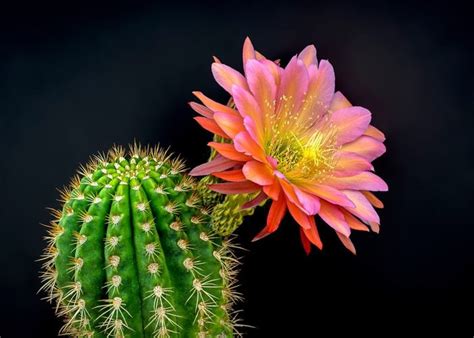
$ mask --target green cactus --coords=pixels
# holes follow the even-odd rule
[[[233,244],[227,239],[219,236],[211,229],[210,208],[202,208],[200,192],[192,178],[182,173],[184,164],[178,159],[173,160],[164,151],[133,146],[127,160],[123,148],[115,148],[105,155],[97,156],[73,181],[69,189],[62,192],[63,209],[54,211],[55,218],[48,231],[48,244],[43,257],[43,290],[47,292],[47,299],[56,302],[56,311],[66,321],[59,334],[81,337],[232,337],[236,326],[231,306],[241,297],[235,291],[235,266],[238,262],[232,252]]]

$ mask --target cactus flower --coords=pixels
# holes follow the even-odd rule
[[[270,198],[271,202],[266,225],[254,239],[259,239],[276,231],[288,210],[299,225],[301,241],[306,252],[310,252],[312,244],[322,249],[322,244],[315,221],[316,214],[334,230],[344,246],[355,254],[355,249],[350,239],[351,230],[373,231],[378,232],[380,220],[374,208],[381,208],[384,204],[371,192],[388,190],[387,184],[373,172],[372,161],[385,153],[384,134],[371,125],[371,113],[363,107],[354,106],[339,92],[335,92],[335,77],[332,65],[327,60],[317,61],[315,46],[309,45],[299,54],[294,56],[284,68],[255,51],[251,42],[247,37],[243,47],[244,75],[216,59],[212,66],[212,72],[216,81],[232,97],[227,106],[210,99],[200,92],[193,92],[202,104],[191,102],[191,106],[200,116],[194,117],[202,127],[215,135],[214,142],[208,143],[218,154],[214,159],[193,169],[191,176],[212,175],[225,181],[210,185],[210,189],[225,194],[254,194],[255,198],[241,207],[250,208]]]

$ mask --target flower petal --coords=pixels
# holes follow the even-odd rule
[[[253,182],[246,181],[244,182],[217,183],[209,185],[209,189],[213,191],[225,194],[238,194],[251,193],[259,191],[262,188]]]
[[[239,162],[233,161],[218,155],[214,159],[210,161],[200,165],[191,170],[189,175],[194,176],[203,176],[222,171],[229,169],[239,164]]]
[[[204,95],[203,93],[198,91],[194,91],[193,94],[207,107],[215,112],[217,111],[235,115],[238,115],[238,112],[228,106],[224,105],[213,100]]]
[[[310,218],[314,220],[314,216],[310,216],[305,213],[298,207],[294,204],[288,201],[287,206],[289,211],[292,216],[303,229],[310,229],[312,222],[311,224]]]
[[[313,194],[333,204],[334,204],[346,207],[354,207],[354,205],[343,193],[336,189],[330,186],[321,184],[305,184],[303,188],[305,190],[312,194]]]
[[[227,139],[229,139],[229,137],[219,126],[214,120],[199,116],[197,116],[193,118],[206,130],[212,133]]]
[[[373,222],[380,223],[380,219],[373,207],[361,192],[357,191],[349,190],[345,190],[344,192],[348,197],[355,205],[355,208],[346,208],[347,211],[361,219],[366,222]]]
[[[329,185],[337,189],[363,190],[376,191],[387,191],[388,187],[386,183],[378,176],[371,172],[362,172],[356,175],[345,177],[334,177],[336,176],[329,177],[323,182],[325,185]]]
[[[212,110],[205,106],[197,103],[195,102],[189,102],[189,104],[193,110],[197,112],[199,114],[207,118],[212,119],[213,117],[214,112]]]
[[[233,90],[233,98],[238,111],[244,120],[244,126],[247,119],[247,129],[252,129],[255,134],[255,138],[258,143],[263,144],[264,120],[263,115],[260,109],[259,105],[253,96],[247,91],[234,85]],[[253,124],[250,124],[247,118],[250,118],[253,122]]]
[[[232,144],[227,143],[213,142],[209,142],[208,145],[214,149],[221,155],[231,160],[237,161],[241,161],[245,162],[251,160],[252,158],[242,153],[237,151]]]
[[[245,130],[241,116],[236,116],[226,113],[216,112],[214,115],[214,119],[219,127],[225,132],[225,134],[232,138],[233,138],[239,133]]]
[[[248,85],[256,101],[262,109],[273,113],[274,109],[274,104],[277,88],[272,74],[268,68],[262,63],[256,60],[251,60],[246,64],[247,79]]]
[[[350,228],[345,219],[343,214],[339,208],[327,202],[321,201],[321,205],[319,215],[327,224],[335,230],[347,236],[351,235],[350,234]]]
[[[298,59],[300,59],[307,67],[311,65],[316,65],[317,67],[317,59],[316,55],[317,55],[316,49],[314,45],[310,45],[306,47],[302,50],[302,52],[298,55]]]
[[[341,145],[348,143],[354,140],[363,134],[367,129],[369,125],[371,118],[371,113],[367,109],[360,107],[350,107],[335,111],[331,116],[331,122],[336,126],[337,130],[337,143]]]
[[[216,177],[220,178],[226,181],[235,182],[240,182],[247,181],[247,180],[243,174],[241,169],[238,169],[234,170],[226,171],[214,173],[212,175]]]
[[[336,154],[335,160],[336,158],[336,163],[334,169],[336,176],[352,176],[362,171],[373,170],[372,164],[363,157],[358,155],[354,153],[344,152],[341,151]]]
[[[258,240],[268,235],[277,230],[286,212],[287,207],[286,205],[286,201],[284,196],[279,196],[278,200],[272,202],[267,218],[267,223],[265,227],[255,237],[252,241]]]
[[[247,155],[251,156],[257,160],[261,162],[266,162],[266,158],[265,154],[263,150],[253,139],[248,132],[242,131],[235,136],[234,141],[234,145],[237,150],[246,154]]]
[[[367,130],[365,131],[364,135],[366,135],[372,137],[377,140],[381,142],[384,142],[385,140],[385,134],[375,127],[371,125],[369,125]]]
[[[255,59],[255,50],[253,45],[249,37],[246,37],[244,42],[242,55],[244,68],[245,70],[247,62],[252,59]]]
[[[273,200],[277,200],[278,199],[280,195],[281,187],[279,181],[280,180],[275,180],[273,184],[269,185],[263,187],[263,190],[266,195]]]
[[[226,65],[218,63],[213,63],[211,67],[212,72],[217,83],[230,94],[232,95],[232,86],[236,85],[248,90],[247,82],[242,74],[230,67]]]
[[[372,193],[368,191],[362,191],[363,194],[367,199],[375,208],[380,208],[378,209],[384,208],[384,206],[383,202],[379,199]]]
[[[371,137],[367,136],[362,136],[350,143],[344,144],[341,149],[342,151],[355,153],[363,157],[370,162],[379,157],[386,151],[384,144]]]
[[[352,105],[343,94],[339,91],[335,92],[331,102],[330,105],[329,109],[332,113],[340,109],[351,107]]]
[[[298,187],[294,186],[294,190],[298,200],[304,209],[305,213],[308,215],[316,215],[318,212],[320,208],[320,203],[319,198],[313,195],[307,193],[299,189]]]
[[[356,255],[356,250],[354,245],[350,239],[350,238],[338,232],[336,232],[336,233],[338,237],[345,247],[355,255]]]
[[[308,255],[309,255],[311,251],[311,243],[307,238],[303,230],[304,229],[300,227],[300,239],[304,250],[307,256]]]
[[[255,198],[248,202],[244,203],[241,207],[241,209],[247,209],[255,207],[259,205],[263,202],[268,198],[266,194],[262,191],[255,197]]]
[[[281,82],[278,89],[277,98],[277,106],[276,108],[277,114],[285,113],[286,114],[292,114],[298,110],[307,91],[309,79],[306,67],[302,61],[295,56],[291,60],[281,75]]]
[[[327,110],[334,94],[335,86],[335,76],[333,66],[326,60],[322,60],[319,65],[319,69],[314,68],[310,68],[310,78],[308,86],[304,111],[311,116],[315,116],[320,115]]]
[[[314,217],[310,217],[310,221],[311,225],[309,229],[301,228],[300,228],[303,232],[305,236],[310,242],[316,246],[322,251],[323,245],[319,235]]]
[[[269,165],[256,161],[248,161],[243,167],[242,171],[246,178],[249,180],[262,186],[270,185],[274,182],[275,178],[272,170]]]
[[[340,210],[343,212],[345,220],[351,229],[360,231],[364,231],[368,232],[369,230],[365,224],[360,221],[354,216],[345,210]]]

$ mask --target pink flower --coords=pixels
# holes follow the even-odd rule
[[[254,51],[251,41],[247,37],[243,47],[244,75],[217,60],[212,66],[213,77],[232,97],[234,104],[229,106],[213,101],[200,92],[193,93],[203,104],[190,103],[191,107],[201,115],[195,118],[203,128],[220,137],[224,142],[210,142],[209,146],[216,150],[219,155],[214,160],[194,168],[190,174],[197,176],[211,174],[226,181],[209,186],[212,190],[226,194],[256,193],[256,198],[243,207],[252,207],[269,198],[272,202],[267,219],[267,224],[254,239],[259,239],[277,230],[287,210],[300,226],[301,241],[308,254],[312,244],[321,249],[322,245],[318,232],[315,219],[316,214],[335,230],[342,243],[355,254],[355,249],[349,237],[352,230],[368,231],[368,224],[373,231],[378,232],[380,221],[374,207],[381,208],[382,204],[372,192],[388,190],[387,184],[373,172],[372,161],[385,153],[384,134],[370,124],[372,114],[363,107],[354,106],[339,92],[335,92],[335,77],[332,65],[327,60],[317,61],[315,48],[312,44],[293,57],[285,68]]]

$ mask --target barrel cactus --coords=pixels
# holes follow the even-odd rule
[[[62,209],[53,211],[55,219],[49,227],[47,238],[48,244],[43,257],[43,289],[47,294],[47,299],[56,303],[56,312],[65,319],[60,334],[82,337],[232,337],[237,327],[232,305],[241,297],[235,290],[235,268],[238,262],[232,251],[234,245],[228,239],[218,235],[211,229],[210,210],[202,201],[203,188],[197,188],[193,178],[183,173],[183,163],[158,148],[150,149],[133,146],[127,155],[123,148],[117,147],[105,154],[96,156],[72,181],[71,185],[61,193]]]

